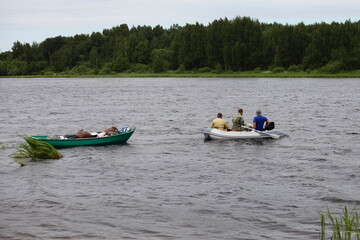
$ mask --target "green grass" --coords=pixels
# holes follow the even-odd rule
[[[342,211],[342,215],[335,215],[329,211],[329,207],[326,214],[321,214],[321,240],[325,240],[326,234],[326,225],[331,226],[332,234],[330,239],[337,240],[360,240],[360,225],[358,213],[356,211],[356,207],[349,212],[346,206]],[[329,221],[328,225],[326,221],[326,216]]]
[[[98,75],[92,74],[73,74],[57,73],[49,75],[37,75],[15,76],[6,76],[16,78],[20,77],[27,78],[106,78],[129,78],[133,77],[140,78],[169,78],[173,77],[184,78],[360,78],[360,71],[346,72],[338,73],[334,74],[326,73],[321,73],[316,71],[310,72],[285,72],[275,73],[268,71],[260,72],[256,71],[236,72],[226,72],[218,74],[213,72],[200,73],[196,72],[190,72],[178,73],[174,71],[171,71],[163,73],[125,73],[105,74],[107,75],[99,74]]]
[[[49,144],[45,142],[40,141],[27,136],[23,137],[23,139],[27,142],[20,144],[20,145],[15,153],[9,156],[17,160],[18,163],[22,166],[26,165],[26,162],[21,159],[27,158],[31,160],[32,161],[48,159],[57,159],[62,158],[62,156],[54,147]]]

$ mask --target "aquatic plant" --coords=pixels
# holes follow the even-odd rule
[[[1,143],[0,144],[0,149],[1,147],[4,151],[6,148],[5,144]]]
[[[326,225],[326,216],[327,216],[330,221],[332,231],[332,235],[331,239],[336,240],[350,240],[354,239],[356,240],[360,240],[360,230],[359,225],[360,227],[359,216],[354,207],[349,214],[347,207],[345,206],[342,212],[342,216],[334,216],[330,211],[328,207],[326,215],[325,214],[321,214],[321,239],[323,240],[325,239]]]
[[[62,158],[62,155],[51,145],[45,142],[37,140],[27,136],[22,137],[27,142],[20,144],[20,145],[15,153],[11,155],[11,157],[17,159],[17,161],[21,166],[25,165],[27,164],[19,159],[23,158],[30,158],[33,162],[34,160],[53,159],[57,159]]]

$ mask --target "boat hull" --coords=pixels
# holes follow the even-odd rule
[[[259,139],[274,138],[274,136],[280,136],[278,137],[286,136],[286,134],[281,131],[277,130],[263,131],[265,132],[255,131],[251,131],[245,132],[247,131],[241,132],[242,131],[237,132],[227,131],[223,131],[213,128],[203,128],[203,133],[206,139]]]
[[[130,129],[129,131],[124,133],[120,133],[116,135],[107,136],[103,137],[81,138],[67,139],[57,139],[49,138],[49,136],[32,136],[32,138],[42,141],[46,142],[55,147],[56,148],[74,147],[79,146],[89,146],[118,144],[122,144],[126,143],[129,138],[131,137],[135,130],[136,129]]]

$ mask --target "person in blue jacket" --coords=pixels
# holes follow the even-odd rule
[[[270,122],[266,117],[261,115],[261,110],[257,110],[256,113],[256,115],[253,120],[253,128],[256,130],[260,131],[264,131],[266,127],[270,124]]]

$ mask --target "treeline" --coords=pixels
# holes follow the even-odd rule
[[[64,74],[108,74],[124,72],[146,73],[151,72],[158,73],[172,71],[181,73],[186,71],[207,72],[235,72],[255,70],[268,71],[311,71],[315,70],[328,73],[337,73],[343,71],[360,70],[360,21],[356,22],[347,21],[343,23],[319,23],[308,25],[301,23],[296,25],[266,24],[247,17],[238,17],[232,20],[224,19],[215,20],[206,26],[198,23],[182,26],[174,25],[167,29],[161,27],[139,26],[130,28],[125,24],[88,35],[84,34],[67,37],[59,36],[47,39],[40,43],[21,43],[17,41],[13,44],[12,51],[0,53],[0,76]]]

